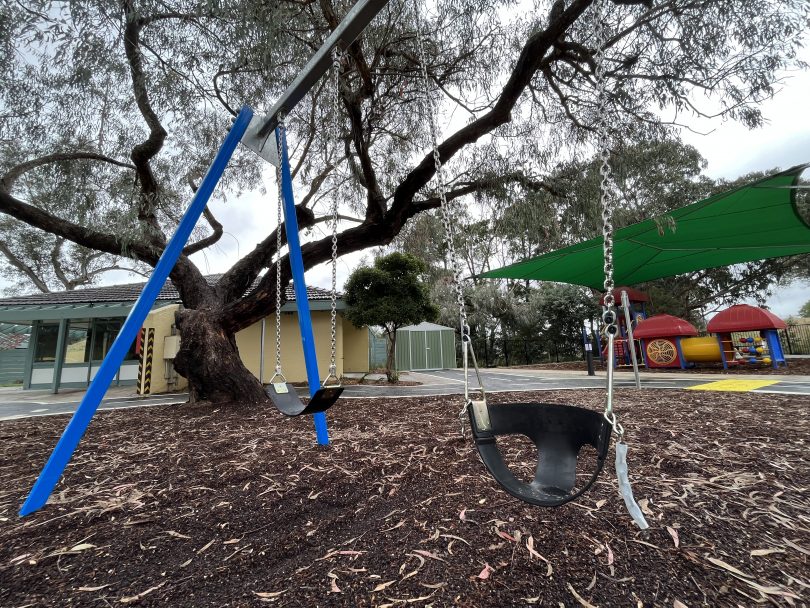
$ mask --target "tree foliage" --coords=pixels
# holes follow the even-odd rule
[[[393,253],[375,260],[373,267],[360,267],[353,272],[345,287],[345,297],[347,305],[346,318],[356,326],[381,326],[388,340],[387,363],[386,371],[389,381],[397,380],[395,361],[396,331],[402,327],[427,320],[434,321],[438,314],[438,309],[430,301],[428,289],[422,278],[427,266],[418,259],[404,253]]]
[[[489,201],[481,201],[471,217],[455,217],[456,244],[470,281],[465,288],[472,332],[480,339],[487,339],[494,350],[495,338],[503,336],[568,344],[571,351],[578,343],[583,320],[598,318],[595,295],[582,287],[515,281],[497,282],[477,279],[476,274],[493,264],[504,265],[602,235],[602,224],[599,191],[599,158],[565,161],[545,179],[549,187],[517,199],[488,193]],[[714,180],[701,173],[707,164],[696,149],[671,138],[620,146],[611,158],[614,176],[609,195],[617,202],[613,221],[617,228],[659,216],[700,199],[746,184],[774,173],[777,169],[746,174],[734,180]],[[763,304],[775,286],[807,276],[809,256],[793,256],[705,270],[637,285],[651,296],[654,312],[674,314],[702,326],[703,314],[750,298]],[[449,262],[440,229],[429,238],[423,228],[438,220],[422,217],[395,242],[394,247],[412,252],[432,267],[434,299],[443,303],[442,323],[448,323],[453,317],[453,296],[447,284]]]

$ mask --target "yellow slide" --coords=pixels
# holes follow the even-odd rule
[[[702,363],[711,362],[722,362],[719,342],[715,336],[706,336],[704,337],[694,337],[682,338],[681,345],[684,358],[690,362]]]

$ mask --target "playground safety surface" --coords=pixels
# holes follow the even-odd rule
[[[512,500],[486,475],[470,441],[459,437],[458,396],[343,400],[329,412],[333,446],[315,447],[311,419],[285,419],[273,411],[197,405],[161,406],[98,413],[47,508],[21,521],[15,514],[67,420],[62,416],[0,422],[0,606],[389,606],[699,606],[802,605],[810,599],[810,469],[808,399],[803,395],[619,389],[616,404],[629,435],[631,479],[652,529],[641,533],[625,513],[610,465],[592,490],[576,502],[554,510],[537,509]],[[600,408],[604,390],[567,390],[511,396]],[[534,466],[530,445],[514,439],[505,446],[506,457],[522,473]],[[498,392],[490,400],[507,402],[511,395]]]

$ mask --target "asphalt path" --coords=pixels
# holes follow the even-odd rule
[[[542,370],[490,369],[480,371],[487,392],[569,390],[586,388],[599,389],[605,386],[605,376],[590,377],[579,373],[556,373]],[[418,386],[347,385],[342,398],[396,397],[400,398],[464,394],[464,375],[462,369],[408,373],[407,379],[422,382]],[[79,392],[56,399],[44,393],[33,399],[18,391],[0,394],[0,421],[37,416],[72,414],[80,403],[83,393]],[[721,380],[738,379],[740,377],[720,375],[691,377],[684,374],[648,374],[641,374],[641,387],[648,389],[682,389]],[[184,403],[188,398],[186,392],[145,397],[133,396],[112,396],[102,401],[99,410],[107,410]],[[810,404],[810,376],[755,376],[747,379],[776,380],[775,384],[756,389],[750,392],[807,395]],[[616,375],[616,387],[632,388],[634,383],[632,374],[620,373]],[[469,388],[478,388],[478,383],[472,374]],[[298,391],[304,396],[307,390],[302,388]]]
[[[70,414],[74,413],[78,407],[83,393],[77,393],[77,398],[74,400],[55,402],[42,398],[37,401],[8,399],[6,394],[0,402],[0,422],[4,421],[30,417]],[[144,397],[114,397],[103,400],[99,407],[102,411],[135,407],[144,407],[186,402],[188,398],[188,393],[174,393],[176,394],[159,395]]]
[[[567,390],[587,388],[599,389],[605,386],[605,376],[589,376],[577,373],[564,375],[546,371],[497,369],[499,370],[481,370],[481,377],[487,392],[541,391],[546,390]],[[457,369],[414,373],[412,378],[422,382],[422,386],[376,386],[372,385],[346,386],[343,397],[396,396],[400,397],[462,394],[464,389],[464,373]],[[657,373],[641,375],[640,381],[642,388],[655,389],[682,389],[721,380],[738,379],[734,376],[706,375],[695,378]],[[772,376],[757,376],[761,380],[778,380],[776,384],[753,390],[758,393],[780,393],[810,395],[810,377]],[[632,374],[618,373],[615,379],[615,386],[621,388],[633,388],[635,384]],[[473,372],[470,377],[470,388],[478,388],[477,381]]]

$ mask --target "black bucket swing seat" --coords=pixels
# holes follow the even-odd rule
[[[497,482],[512,496],[533,505],[545,507],[557,507],[575,499],[587,490],[596,480],[603,467],[611,440],[611,426],[601,413],[579,407],[535,402],[488,405],[485,400],[470,400],[466,406],[477,450],[485,466]],[[505,463],[497,443],[497,436],[524,434],[536,444],[539,459],[533,480],[529,483],[517,479]],[[591,475],[584,485],[576,489],[576,467],[581,448],[590,444],[596,451],[596,462]]]

